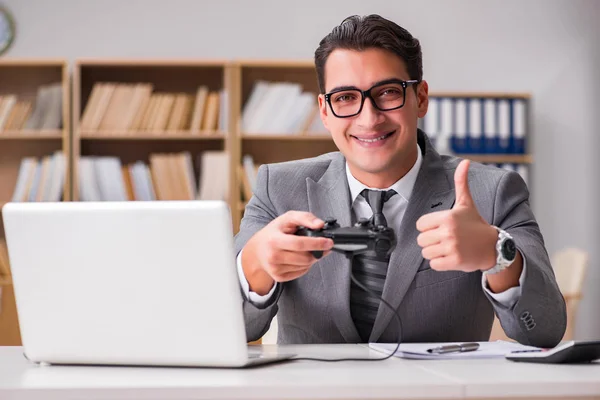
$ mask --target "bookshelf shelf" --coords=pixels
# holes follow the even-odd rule
[[[530,155],[520,155],[498,154],[458,154],[457,156],[462,158],[469,159],[476,162],[487,163],[494,163],[501,164],[505,163],[514,164],[529,164],[533,163],[533,157]]]
[[[314,62],[311,60],[302,59],[298,60],[290,59],[238,59],[232,62],[238,68],[246,68],[271,69],[269,68],[286,70],[293,69],[301,69],[305,71],[308,71],[314,75],[315,83],[316,81],[316,77],[314,69]]]
[[[54,201],[70,200],[70,170],[69,166],[70,144],[70,122],[69,69],[67,60],[57,59],[37,59],[1,58],[0,63],[0,102],[2,110],[0,120],[0,208],[11,201],[17,189],[17,181],[32,183],[35,175],[42,177],[37,184],[22,185],[23,191],[19,191],[22,197],[33,201],[50,200]],[[21,345],[21,340],[12,284],[10,277],[0,273],[0,285],[3,289],[0,295],[0,345]],[[0,217],[0,251],[4,252],[5,235],[3,222]],[[25,170],[26,164],[28,173],[19,177],[21,170]],[[46,187],[52,187],[51,191],[45,191]],[[52,196],[45,197],[51,192]]]
[[[63,140],[63,132],[60,130],[8,130],[0,132],[0,140],[31,140],[48,139],[52,139]]]
[[[223,132],[203,132],[205,131],[194,132],[179,130],[173,131],[149,131],[145,132],[109,131],[98,132],[82,131],[80,139],[85,140],[147,140],[190,140],[194,141],[213,140],[224,140],[227,134]]]
[[[128,67],[132,68],[147,67],[154,69],[158,67],[169,68],[173,68],[177,69],[190,67],[194,68],[199,67],[208,68],[206,67],[220,68],[232,62],[227,59],[208,59],[186,58],[177,59],[177,58],[126,58],[78,58],[75,63],[81,66],[116,68]]]
[[[244,134],[242,137],[243,140],[250,141],[254,140],[261,141],[323,141],[332,141],[331,135],[317,134],[252,134]]]
[[[509,99],[522,99],[527,100],[531,99],[531,94],[527,93],[519,93],[493,92],[429,92],[429,97],[439,97],[462,98],[480,98],[484,99],[486,98]]]

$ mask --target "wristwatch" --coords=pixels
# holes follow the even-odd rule
[[[498,232],[498,239],[496,243],[496,264],[491,268],[484,271],[484,274],[494,274],[502,271],[512,264],[516,257],[516,253],[517,251],[515,243],[511,235],[505,231],[495,226],[493,226]]]

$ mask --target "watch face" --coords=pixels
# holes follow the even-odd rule
[[[516,256],[516,247],[514,242],[512,239],[508,239],[503,243],[502,248],[502,256],[508,260],[513,260]]]

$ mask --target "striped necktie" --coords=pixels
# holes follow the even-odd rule
[[[352,271],[355,278],[363,285],[380,296],[382,295],[388,267],[389,260],[389,256],[379,256],[374,252],[367,252],[355,255],[353,259]],[[380,301],[380,299],[372,296],[354,283],[351,281],[350,308],[352,318],[363,342],[368,341],[377,313]],[[384,203],[397,193],[394,190],[380,191],[365,189],[361,193],[373,211],[373,215],[370,221],[376,226],[387,226],[387,222],[382,212]]]

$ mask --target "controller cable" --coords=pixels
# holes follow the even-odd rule
[[[386,301],[381,297],[366,287],[356,279],[351,270],[350,273],[352,281],[363,290],[370,294],[372,296],[379,299],[388,309],[392,311],[393,315],[397,322],[398,328],[398,340],[394,351],[382,358],[348,358],[326,359],[307,357],[290,358],[290,361],[308,360],[309,361],[334,362],[347,361],[382,361],[391,358],[398,350],[401,343],[402,333],[402,327],[401,320],[396,310]],[[350,265],[352,266],[354,255],[352,252],[345,252],[346,257],[350,260]]]

